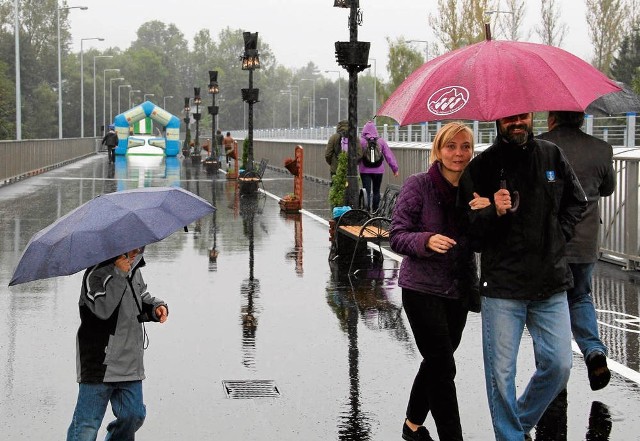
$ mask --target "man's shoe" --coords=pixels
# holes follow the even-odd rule
[[[428,431],[425,426],[420,426],[415,432],[410,429],[405,422],[402,429],[402,439],[409,441],[434,441],[430,435]]]
[[[610,380],[611,374],[607,366],[606,355],[600,351],[593,351],[585,360],[587,367],[590,386],[593,391],[599,390],[607,386]]]

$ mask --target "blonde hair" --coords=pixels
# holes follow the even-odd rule
[[[445,145],[460,132],[465,132],[469,135],[472,153],[473,153],[474,146],[473,131],[461,121],[454,121],[448,123],[441,127],[436,134],[430,153],[429,163],[431,164],[436,161],[440,160],[440,151],[444,145]]]

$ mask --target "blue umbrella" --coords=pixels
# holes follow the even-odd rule
[[[9,286],[21,283],[58,276],[69,275],[132,250],[161,240],[198,219],[216,210],[208,201],[192,193],[177,187],[153,187],[129,190],[97,196],[59,219],[33,236],[27,245],[15,270]]]

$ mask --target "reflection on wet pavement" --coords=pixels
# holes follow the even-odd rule
[[[348,259],[329,262],[328,227],[307,214],[284,214],[272,197],[240,195],[234,181],[227,180],[224,173],[208,174],[201,168],[172,157],[161,161],[120,158],[112,167],[100,155],[0,189],[0,388],[0,421],[4,422],[2,440],[61,439],[66,429],[76,400],[74,337],[78,326],[77,303],[81,274],[7,288],[8,280],[30,236],[56,219],[99,194],[144,186],[178,185],[213,202],[218,211],[189,226],[189,233],[179,232],[146,249],[145,277],[151,291],[169,302],[172,314],[166,325],[147,327],[151,342],[145,358],[147,377],[144,383],[148,417],[138,436],[142,440],[224,439],[289,440],[360,440],[383,441],[399,438],[410,387],[420,360],[402,308],[397,279],[399,262],[372,250],[356,263],[357,276],[348,277]],[[636,440],[640,427],[638,384],[614,373],[610,386],[596,393],[590,391],[583,361],[576,355],[566,399],[554,409],[555,417],[540,424],[534,440]],[[603,334],[613,360],[638,370],[638,273],[623,273],[616,265],[598,264],[594,276],[594,295]],[[493,440],[483,378],[479,314],[471,314],[457,356],[458,373],[456,378],[465,440]],[[227,380],[271,380],[281,394],[278,398],[229,400],[221,383]],[[305,208],[325,220],[328,214],[326,185],[305,181]],[[282,196],[292,191],[292,176],[267,169],[264,181],[267,192]],[[524,338],[518,372],[524,379],[534,365],[530,340]],[[433,420],[426,423],[433,434]]]

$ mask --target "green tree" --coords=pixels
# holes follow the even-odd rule
[[[484,26],[487,11],[495,9],[495,2],[488,0],[462,0],[462,2],[454,0],[438,0],[438,10],[437,14],[430,14],[428,20],[429,24],[437,37],[444,51],[451,51],[467,45],[481,41],[485,38]]]
[[[637,69],[640,65],[640,32],[637,28],[624,36],[617,52],[618,55],[614,57],[611,65],[610,72],[613,78],[626,84],[631,84],[632,80],[636,74]]]
[[[506,7],[504,11],[509,13],[497,13],[496,21],[497,27],[505,36],[509,41],[517,41],[521,39],[520,33],[525,16],[526,9],[525,8],[525,0],[506,0]],[[524,39],[527,40],[530,33],[526,34]]]
[[[623,0],[586,0],[586,20],[588,25],[589,33],[594,48],[595,54],[592,64],[601,71],[608,75],[610,70],[615,51],[619,47],[624,35],[625,24],[627,21],[628,9]]]
[[[562,44],[567,31],[567,24],[559,22],[560,14],[555,0],[541,0],[541,12],[542,20],[540,25],[535,27],[535,32],[542,40],[543,44],[560,47]]]
[[[0,60],[0,140],[15,139],[16,137],[15,114],[15,84],[7,74],[8,68],[7,64]]]

